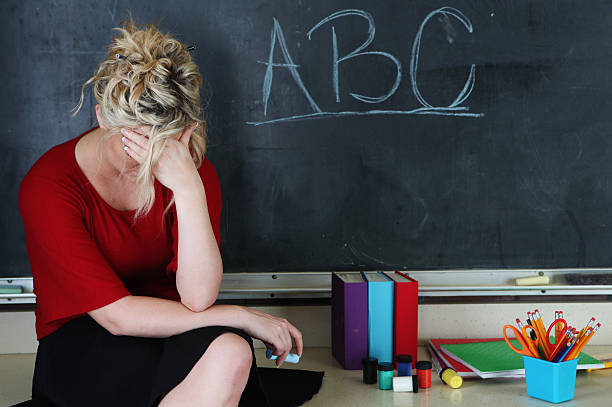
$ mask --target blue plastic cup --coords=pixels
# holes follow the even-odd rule
[[[527,392],[529,396],[548,401],[554,403],[558,403],[573,399],[574,395],[577,365],[577,359],[570,360],[565,362],[555,363],[531,357],[523,356],[526,375]]]

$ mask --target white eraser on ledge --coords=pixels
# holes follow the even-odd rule
[[[548,276],[536,276],[534,277],[529,277],[516,279],[516,285],[521,286],[547,285],[549,284],[550,280]]]

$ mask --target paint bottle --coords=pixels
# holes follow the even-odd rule
[[[378,360],[375,358],[362,358],[363,380],[363,384],[373,384],[377,383],[377,372]]]
[[[391,363],[384,362],[378,364],[378,385],[380,390],[391,390],[393,382],[393,364]]]
[[[413,384],[412,377],[410,376],[404,376],[400,377],[393,377],[393,392],[412,392],[413,390]]]
[[[431,387],[431,375],[432,363],[428,361],[418,361],[415,366],[417,370],[418,380],[420,388],[427,388]]]
[[[412,355],[397,355],[396,360],[397,363],[398,377],[408,376],[412,376]]]

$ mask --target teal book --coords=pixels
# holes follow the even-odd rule
[[[368,282],[368,351],[369,357],[377,358],[379,362],[393,362],[393,339],[394,285],[393,281],[380,272],[367,272],[363,274]]]

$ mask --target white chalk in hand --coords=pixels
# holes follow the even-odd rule
[[[285,362],[292,363],[298,363],[300,359],[299,355],[292,353],[288,353],[287,358],[286,357]],[[272,354],[272,350],[267,348],[266,353],[266,358],[270,360],[277,360],[278,356]]]

